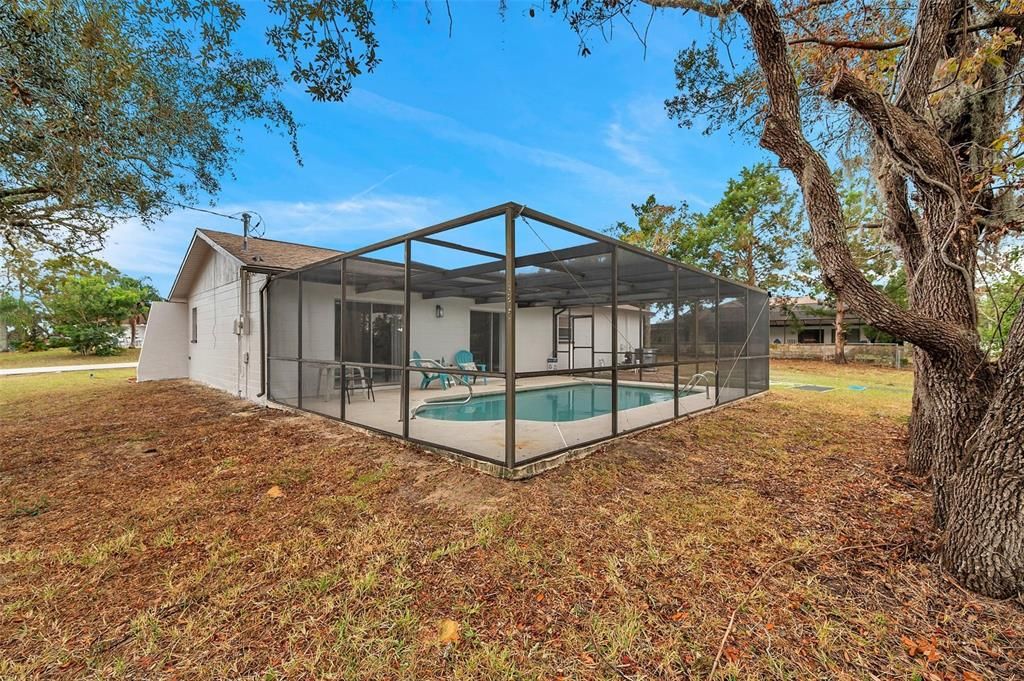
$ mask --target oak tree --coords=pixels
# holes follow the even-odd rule
[[[96,251],[113,223],[132,217],[150,225],[174,208],[216,195],[240,147],[242,125],[256,121],[287,136],[298,159],[297,124],[280,96],[288,77],[316,100],[340,100],[349,92],[351,77],[376,66],[371,12],[364,2],[345,0],[264,0],[269,19],[261,19],[269,56],[254,56],[242,37],[247,5],[239,0],[107,0],[103,3],[68,0],[14,0],[0,3],[0,241],[32,252],[77,253]]]

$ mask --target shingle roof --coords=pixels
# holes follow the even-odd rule
[[[305,266],[331,256],[340,254],[340,251],[295,243],[250,237],[246,248],[243,251],[243,239],[241,235],[206,229],[197,229],[207,238],[245,264],[274,269],[288,270]]]
[[[779,325],[791,323],[795,319],[803,324],[818,322],[831,325],[834,321],[835,311],[833,306],[823,303],[792,303],[784,304],[780,302],[774,302],[770,307],[770,325]],[[848,324],[864,324],[862,318],[851,310],[847,309],[844,321]]]

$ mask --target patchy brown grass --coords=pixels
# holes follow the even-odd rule
[[[1024,617],[1018,604],[974,598],[946,580],[935,565],[927,488],[901,467],[908,396],[875,376],[864,394],[844,389],[818,395],[781,388],[764,398],[609,444],[589,457],[523,483],[496,480],[387,439],[372,437],[319,418],[261,409],[183,381],[134,385],[122,373],[105,372],[104,378],[10,379],[0,383],[0,534],[0,677],[290,678],[707,678],[733,610],[743,601],[722,656],[722,678],[921,679],[1022,678]],[[827,369],[837,382],[867,383],[859,369]],[[443,644],[438,636],[444,619],[459,623],[458,642]],[[807,369],[781,365],[776,374]],[[265,494],[275,484],[284,496]]]

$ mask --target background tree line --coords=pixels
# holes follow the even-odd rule
[[[105,262],[94,258],[68,255],[41,259],[22,256],[7,249],[0,249],[3,270],[0,274],[0,350],[34,351],[55,347],[67,347],[80,354],[107,355],[120,353],[125,335],[129,346],[135,343],[137,325],[146,321],[152,301],[161,300],[158,292],[146,281],[126,276]]]
[[[729,180],[720,199],[705,212],[693,211],[687,203],[665,204],[652,195],[632,208],[636,222],[619,222],[609,230],[616,237],[652,251],[764,289],[778,299],[779,308],[790,315],[791,325],[799,332],[799,321],[793,313],[792,301],[801,296],[812,296],[821,303],[817,310],[822,316],[833,316],[836,333],[835,362],[845,363],[845,317],[849,307],[827,286],[811,246],[799,194],[787,185],[777,169],[764,162],[742,169],[737,177]],[[907,309],[907,278],[900,254],[882,235],[884,210],[870,174],[863,171],[864,162],[851,164],[835,175],[846,227],[845,241],[855,261],[868,281],[899,307]],[[1020,308],[1024,283],[1024,245],[1010,239],[998,249],[992,249],[979,264],[985,283],[978,286],[979,335],[992,354],[999,355]],[[864,330],[871,342],[892,342],[900,339],[870,325]]]

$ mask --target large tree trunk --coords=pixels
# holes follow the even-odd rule
[[[950,482],[948,522],[942,562],[966,587],[998,599],[1019,596],[1024,590],[1024,399],[1024,314],[1015,321],[1015,346],[1004,355],[1002,363],[1006,369],[978,429],[966,442],[966,451]]]
[[[907,465],[911,473],[920,476],[930,475],[932,460],[932,443],[931,434],[934,429],[931,419],[931,403],[924,378],[927,362],[927,355],[916,346],[913,350],[913,363],[914,379],[911,414],[909,423]]]
[[[948,357],[940,359],[926,358],[922,373],[922,380],[929,404],[924,414],[929,428],[918,430],[917,435],[924,443],[919,442],[917,446],[922,447],[926,443],[930,444],[930,468],[933,490],[934,520],[937,527],[944,528],[950,513],[950,500],[955,484],[954,475],[962,465],[964,452],[970,438],[978,431],[991,400],[993,386],[987,374],[970,377],[977,364],[973,358]]]
[[[944,44],[953,14],[952,0],[922,0],[918,24],[908,47],[895,105],[849,73],[841,72],[825,94],[852,106],[902,173],[913,179],[919,205],[923,206],[922,225],[911,219],[903,227],[911,248],[909,255],[925,254],[916,264],[909,288],[909,310],[902,310],[872,287],[855,264],[846,241],[842,208],[826,161],[803,135],[796,75],[790,65],[787,42],[777,11],[770,0],[747,0],[734,6],[749,24],[758,62],[764,75],[769,103],[761,142],[797,177],[811,226],[811,243],[829,288],[869,323],[920,348],[918,410],[913,435],[920,448],[930,443],[935,499],[935,519],[939,527],[950,524],[943,561],[965,583],[987,595],[1000,596],[1024,591],[1024,524],[1022,443],[1024,432],[1021,398],[1024,391],[1024,356],[1024,322],[1015,325],[1018,353],[1005,357],[1006,377],[1000,386],[997,372],[982,353],[977,335],[973,280],[977,235],[965,182],[949,144],[931,130],[920,112],[941,54],[934,46]]]
[[[846,364],[847,362],[845,355],[845,330],[844,323],[846,305],[841,301],[837,299],[836,303],[834,324],[835,340],[835,351],[834,362],[837,364]]]

